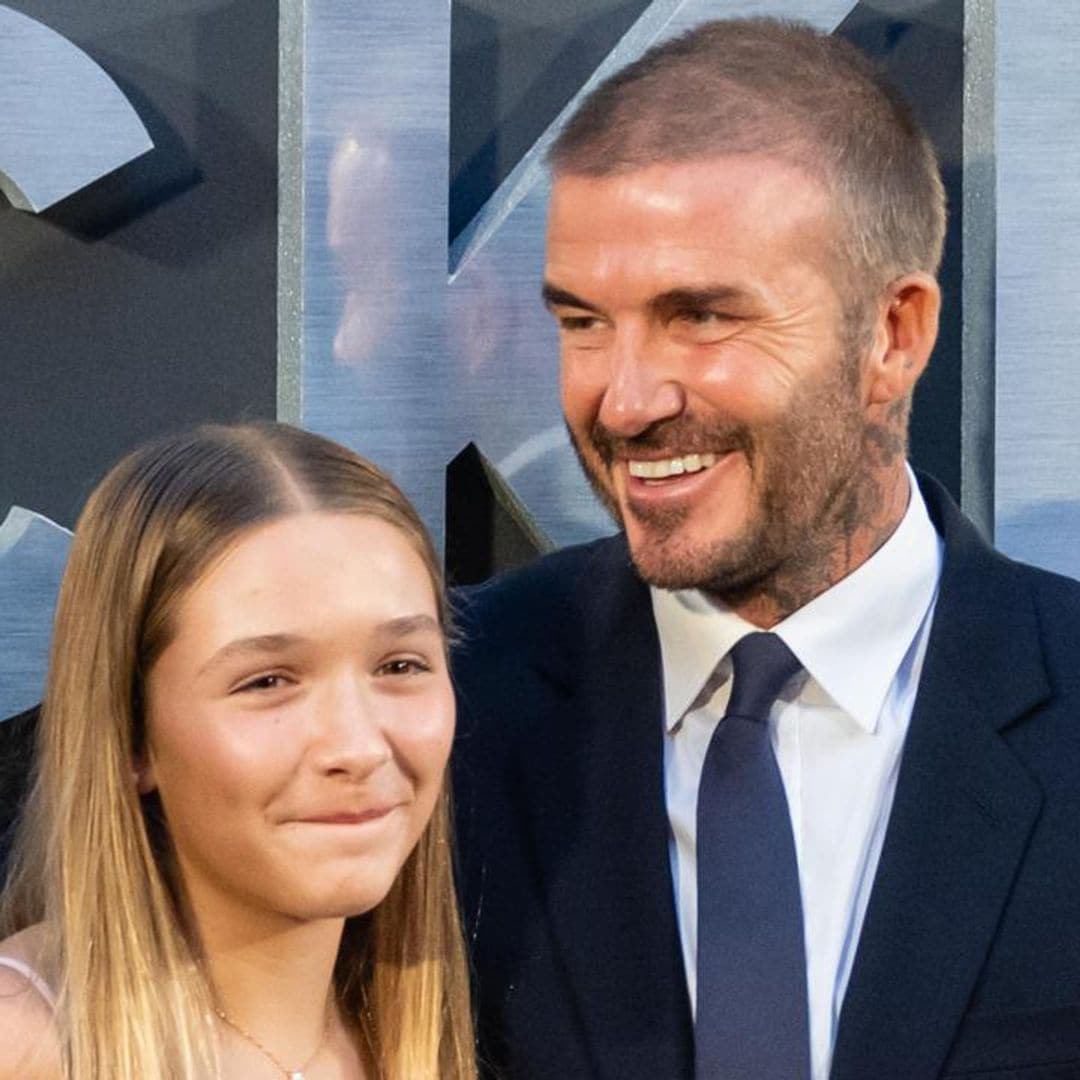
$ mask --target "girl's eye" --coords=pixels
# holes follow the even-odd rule
[[[430,671],[431,667],[418,658],[396,658],[382,664],[377,670],[378,674],[396,676],[417,674]]]
[[[288,684],[284,676],[276,674],[268,674],[250,680],[237,687],[235,692],[262,691],[271,691],[279,689]]]

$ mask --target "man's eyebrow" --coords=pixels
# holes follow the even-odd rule
[[[694,288],[676,288],[657,295],[649,302],[654,309],[662,311],[669,311],[682,308],[701,309],[720,304],[732,305],[738,307],[746,307],[754,301],[754,294],[738,286],[726,285],[713,285]]]
[[[587,311],[600,313],[598,308],[570,292],[545,281],[542,287],[541,294],[544,304],[549,308],[556,306],[572,307]]]
[[[300,635],[288,633],[272,633],[236,639],[223,646],[213,654],[199,670],[198,675],[203,675],[208,671],[230,660],[240,657],[255,655],[271,655],[280,653],[306,640]]]
[[[668,312],[682,308],[700,309],[719,304],[724,304],[742,307],[751,305],[755,299],[754,294],[738,286],[717,284],[692,288],[686,287],[671,289],[657,295],[650,300],[650,307],[661,312]],[[569,307],[602,314],[601,310],[593,304],[549,282],[544,282],[541,292],[543,301],[548,308],[556,306]]]

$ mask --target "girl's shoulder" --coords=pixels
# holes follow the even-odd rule
[[[0,1080],[57,1080],[61,1074],[59,1041],[55,1024],[53,991],[41,970],[43,935],[39,927],[30,927],[0,942]]]

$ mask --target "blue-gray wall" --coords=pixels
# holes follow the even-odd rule
[[[109,464],[132,446],[162,431],[201,420],[274,416],[276,408],[278,5],[261,0],[17,0],[7,6],[46,24],[88,53],[129,97],[154,140],[154,150],[37,216],[14,209],[0,196],[0,715],[37,700],[63,536],[26,510],[70,528],[87,494]],[[0,159],[17,119],[0,107]]]

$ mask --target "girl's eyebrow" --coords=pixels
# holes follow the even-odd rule
[[[254,654],[267,655],[280,653],[305,641],[303,636],[291,633],[270,633],[236,639],[226,644],[216,651],[199,670],[198,675],[202,675],[206,672],[236,657]]]
[[[237,658],[251,655],[268,656],[278,654],[310,641],[308,637],[296,633],[278,632],[239,638],[229,642],[216,651],[198,671],[200,676],[224,663]],[[428,613],[419,613],[395,617],[378,623],[373,629],[376,634],[393,638],[405,637],[415,633],[432,633],[441,635],[442,631],[438,621]]]
[[[403,637],[414,633],[423,632],[441,634],[442,630],[437,620],[429,614],[422,613],[412,615],[400,616],[381,623],[375,627],[376,632],[393,637]]]

